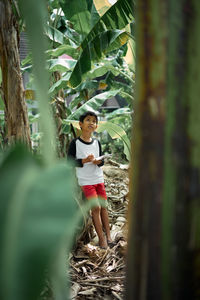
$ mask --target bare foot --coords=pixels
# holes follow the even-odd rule
[[[104,238],[103,239],[99,239],[99,245],[101,248],[105,248],[105,250],[108,246],[107,240]]]

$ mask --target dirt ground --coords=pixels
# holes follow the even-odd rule
[[[108,199],[108,209],[111,228],[111,235],[116,244],[113,248],[102,249],[97,246],[97,239],[91,220],[89,222],[88,232],[90,232],[90,240],[86,245],[82,240],[78,241],[76,250],[71,254],[70,261],[71,294],[71,299],[77,300],[92,299],[98,300],[101,299],[107,300],[114,299],[123,299],[125,272],[125,262],[127,242],[127,219],[128,197],[128,186],[129,182],[128,175],[128,165],[121,165],[111,160],[110,160],[103,166],[104,172],[105,183]]]

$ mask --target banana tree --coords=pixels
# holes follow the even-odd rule
[[[45,32],[50,41],[51,47],[47,52],[47,67],[51,73],[60,72],[59,80],[56,80],[54,75],[53,83],[50,87],[49,92],[53,103],[57,103],[58,95],[62,89],[65,97],[72,95],[72,100],[70,104],[67,108],[67,116],[71,115],[77,108],[85,103],[94,96],[97,90],[100,92],[109,91],[118,91],[122,97],[126,98],[127,101],[131,106],[132,102],[131,94],[133,94],[132,86],[134,85],[133,76],[128,67],[119,63],[119,52],[124,53],[120,49],[125,46],[131,36],[129,32],[125,30],[127,25],[135,20],[132,8],[127,0],[123,1],[119,0],[100,17],[94,6],[93,1],[60,1],[61,9],[55,5],[49,9],[51,17],[49,19],[54,21],[49,22]],[[115,84],[111,84],[111,75],[121,77],[126,77],[125,84],[118,80]],[[104,76],[105,80],[99,81],[95,79],[100,76]],[[66,134],[70,127],[64,126]],[[31,62],[30,56],[24,63]],[[97,109],[104,103],[102,102],[95,108]],[[55,15],[55,7],[57,10]],[[112,17],[112,22],[109,21]]]
[[[60,83],[62,85],[74,87],[78,86],[84,78],[83,77],[87,72],[94,68],[94,62],[101,60],[103,56],[116,49],[118,49],[125,44],[131,36],[129,32],[125,31],[127,25],[134,21],[133,9],[127,0],[123,1],[119,0],[105,12],[103,16],[97,18],[97,11],[93,8],[90,14],[91,20],[87,18],[89,11],[86,6],[93,7],[93,1],[81,1],[75,0],[77,1],[60,1],[61,6],[66,16],[70,21],[79,34],[81,42],[77,44],[68,37],[68,41],[70,40],[71,49],[69,46],[63,50],[62,54],[66,54],[74,57],[73,53],[79,53],[75,66],[71,70],[71,74],[66,75],[64,82]],[[67,38],[60,36],[59,41],[55,31],[50,37],[54,42],[58,42],[61,46],[56,51],[61,55],[59,52],[63,46],[63,41]],[[90,20],[90,30],[88,30],[88,20]],[[57,84],[55,88],[60,88]],[[77,10],[73,10],[75,6]],[[72,48],[72,47],[74,47],[74,52]],[[56,36],[56,39],[53,37]]]
[[[11,0],[6,1],[2,0],[0,2],[0,65],[2,73],[2,81],[0,90],[1,94],[4,104],[6,135],[5,140],[9,144],[19,140],[23,141],[29,145],[29,148],[31,145],[30,132],[28,118],[27,109],[25,101],[22,78],[20,71],[19,45],[18,41],[19,31],[19,18],[13,7],[13,4]]]
[[[80,36],[81,43],[78,46],[79,56],[74,67],[70,71],[66,72],[64,77],[58,82],[57,82],[51,87],[50,92],[53,93],[61,87],[70,86],[71,88],[71,92],[77,93],[77,89],[84,88],[80,92],[87,90],[87,85],[91,86],[91,82],[93,83],[93,87],[100,90],[103,89],[116,91],[128,99],[128,103],[132,104],[132,99],[129,95],[133,94],[132,87],[134,83],[132,79],[132,74],[128,77],[127,72],[123,72],[122,69],[116,59],[117,55],[109,54],[114,52],[115,49],[118,49],[125,45],[130,37],[130,34],[124,30],[125,26],[134,20],[133,10],[128,1],[122,1],[118,1],[100,17],[97,17],[97,13],[94,9],[94,18],[91,14],[92,25],[90,31],[88,31],[88,22],[86,26],[84,22],[81,18],[83,14],[87,15],[86,5],[82,2],[81,7],[73,11],[73,8],[76,1],[71,2],[69,1],[61,2],[61,6],[66,15],[74,25]],[[105,75],[111,74],[114,76],[121,75],[127,79],[128,83],[123,85],[118,81],[118,87],[107,84],[107,82],[101,82],[97,88],[95,78]],[[90,97],[82,97],[83,94],[88,96],[88,93],[79,93],[70,104],[69,109],[73,109],[77,105],[83,105],[86,101],[87,105],[87,109],[93,109],[93,100],[89,101]],[[95,107],[97,109],[102,105],[104,101],[100,101]],[[80,29],[84,27],[87,28],[87,34]],[[70,115],[69,119],[71,119],[72,111],[68,111]],[[126,94],[124,88],[130,89]],[[91,97],[94,89],[90,89]],[[90,1],[91,6],[94,4]],[[126,67],[126,71],[130,71]],[[106,94],[103,92],[102,96]],[[77,116],[79,113],[77,110]],[[109,131],[109,125],[107,129]]]

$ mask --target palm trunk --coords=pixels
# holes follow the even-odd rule
[[[7,134],[7,139],[9,144],[18,141],[22,141],[31,146],[30,131],[28,118],[27,109],[24,97],[23,83],[21,74],[20,69],[20,62],[18,45],[19,43],[18,25],[12,11],[12,6],[10,0],[0,0],[0,62],[2,73],[2,97],[4,101],[5,107],[5,118]]]
[[[127,263],[126,300],[138,299],[169,300],[199,299],[200,294],[198,285],[200,274],[200,194],[199,189],[200,179],[200,140],[199,136],[200,124],[199,112],[200,108],[199,96],[200,92],[200,73],[199,69],[200,57],[200,43],[199,39],[200,23],[200,2],[196,0],[187,1],[159,0],[138,0],[137,7],[137,56],[136,87],[137,103],[135,109],[136,120],[133,135],[133,153],[131,185],[131,194],[129,224],[129,245]]]

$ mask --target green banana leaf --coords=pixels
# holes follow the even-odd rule
[[[105,75],[107,72],[111,71],[114,76],[120,75],[119,74],[119,70],[114,66],[110,63],[109,62],[105,62],[103,61],[98,64],[94,64],[92,69],[84,75],[83,76],[83,80],[86,77],[90,79],[91,79]]]
[[[110,7],[98,21],[91,30],[88,34],[83,41],[81,45],[82,49],[84,49],[90,41],[94,39],[99,33],[109,29],[121,29],[125,28],[128,24],[134,21],[134,13],[135,9],[134,7],[129,0],[118,0],[115,4]]]
[[[79,58],[71,75],[69,82],[69,86],[74,87],[78,86],[81,82],[82,80],[82,76],[91,69],[92,65],[92,62],[96,61],[103,57],[104,55],[110,51],[117,49],[123,45],[128,41],[129,37],[129,36],[126,32],[119,30],[109,30],[99,34],[91,41],[90,41],[81,54],[80,58]]]
[[[28,53],[26,57],[26,58],[21,61],[21,66],[24,67],[27,65],[32,64],[32,54],[30,53]]]
[[[70,20],[70,21],[73,25],[73,27],[77,32],[83,36],[86,36],[91,29],[94,24],[96,23],[99,18],[98,12],[97,12],[93,2],[93,0],[72,0],[74,1],[68,0],[60,0],[60,4],[65,15],[66,19]]]
[[[68,120],[78,120],[80,116],[81,115],[86,111],[88,110],[95,111],[108,99],[117,95],[120,91],[121,90],[116,90],[114,91],[110,91],[99,94],[95,96],[89,100],[85,103],[73,113],[72,114],[68,116]]]
[[[57,43],[62,44],[68,44],[68,38],[60,31],[55,28],[54,28],[50,26],[46,26],[45,29],[45,33],[49,38],[51,40]]]
[[[78,58],[80,54],[80,49],[76,47],[75,49],[73,46],[63,44],[58,47],[54,49],[47,50],[46,53],[51,57],[58,57],[64,54],[66,54],[70,56],[74,59],[78,59]]]
[[[71,59],[67,59],[59,58],[57,59],[50,59],[46,61],[46,68],[49,72],[53,72],[58,71],[62,73],[66,73],[68,71],[73,69],[76,64],[76,60]],[[23,71],[30,72],[33,70],[33,65],[31,64],[27,65],[29,66],[21,67],[22,72]]]
[[[106,122],[102,122],[98,125],[97,132],[101,133],[99,132],[107,131],[108,133],[111,137],[113,139],[119,138],[120,139],[123,141],[124,148],[124,152],[128,160],[130,161],[131,149],[131,144],[129,139],[124,129],[118,125],[113,123],[109,121],[104,121]]]
[[[122,117],[120,116],[126,117],[128,115],[130,116],[132,114],[132,110],[131,112],[130,108],[126,107],[121,108],[117,109],[112,112],[107,114],[106,116],[107,120],[110,120],[119,116]]]
[[[64,33],[57,29],[49,25],[46,25],[45,29],[45,33],[48,38],[52,41],[57,43],[63,45],[63,44],[71,46],[74,48],[75,48],[80,44],[79,37],[78,33],[70,28],[69,26],[67,27]]]
[[[55,59],[47,60],[47,68],[52,72],[56,71],[60,71],[62,73],[73,69],[76,63],[76,60],[71,59],[67,59],[57,58],[59,59]]]
[[[73,99],[72,100],[69,105],[69,108],[72,112],[73,108],[77,107],[78,104],[82,101],[83,101],[83,97],[81,97],[80,95],[78,96]]]
[[[56,83],[51,86],[51,88],[50,88],[48,93],[52,96],[58,91],[63,88],[67,88],[67,84],[70,78],[71,72],[67,72],[66,74],[63,74],[62,78],[56,82]]]

